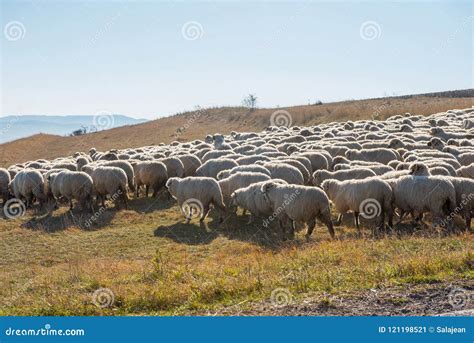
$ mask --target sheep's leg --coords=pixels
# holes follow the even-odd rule
[[[314,229],[316,224],[316,220],[314,219],[307,223],[307,232],[305,236],[306,237],[306,241],[309,241],[310,239],[310,237]]]
[[[253,216],[254,215],[250,214],[248,222],[245,224],[247,225],[251,224],[253,221]]]
[[[342,221],[343,215],[341,212],[338,217],[338,218],[334,224],[337,226],[341,225]]]
[[[70,207],[70,211],[72,211],[73,207],[73,203],[72,199],[73,198],[69,199]]]
[[[291,220],[290,221],[291,225],[290,226],[290,234],[289,236],[292,241],[295,237],[295,221]]]
[[[406,213],[404,210],[400,210],[400,212],[399,219],[395,225],[399,225],[402,221]]]
[[[286,232],[285,228],[281,219],[278,220],[282,235],[282,240],[285,241],[286,241]]]
[[[359,222],[359,212],[355,212],[353,213],[355,225],[357,229],[357,233],[359,237],[361,236],[361,232]]]
[[[246,215],[246,211],[248,210],[244,209],[243,210],[242,215],[246,216],[244,215]]]
[[[209,205],[205,205],[207,206],[204,206],[203,213],[202,212],[201,217],[199,221],[202,223],[204,221],[208,214],[210,210],[210,206]]]
[[[471,215],[472,214],[468,213],[467,212],[465,220],[466,224],[466,228],[465,229],[467,232],[470,231],[471,227]]]
[[[128,197],[126,191],[126,190],[121,191],[123,192],[122,197],[124,204],[126,210],[128,210]]]
[[[146,185],[145,188],[145,197],[148,198],[149,190],[149,185]]]
[[[188,224],[189,224],[192,218],[193,213],[193,209],[190,205],[189,209],[189,213],[186,217],[186,219],[185,223]]]
[[[135,198],[138,198],[139,197],[140,185],[137,184],[136,189],[136,193]]]

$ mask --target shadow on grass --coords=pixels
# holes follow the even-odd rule
[[[77,227],[85,231],[93,231],[108,226],[117,212],[117,209],[110,207],[106,208],[100,207],[93,213],[74,208],[72,211],[68,211],[61,213],[57,213],[51,212],[38,216],[32,218],[22,225],[23,228],[42,231],[50,233],[66,230],[71,227]]]
[[[213,210],[209,217],[213,218],[209,222],[200,224],[198,218],[193,218],[188,225],[184,221],[167,226],[160,226],[155,229],[154,234],[157,237],[167,238],[179,243],[193,245],[208,244],[221,235],[231,240],[236,240],[253,243],[266,248],[274,249],[278,249],[289,244],[298,245],[302,243],[295,241],[282,241],[282,237],[276,223],[272,223],[271,226],[266,227],[262,225],[262,219],[255,219],[253,224],[246,224],[250,216],[245,216],[232,214],[225,217],[223,222],[219,224],[219,217]]]

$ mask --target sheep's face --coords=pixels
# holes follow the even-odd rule
[[[171,179],[170,177],[166,183],[166,187],[172,196],[176,194],[176,186],[179,181],[177,178],[173,177]]]

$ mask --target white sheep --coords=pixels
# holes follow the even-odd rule
[[[341,181],[357,179],[364,179],[364,178],[376,176],[376,173],[371,170],[367,168],[352,168],[354,169],[340,170],[332,172],[325,170],[319,170],[314,173],[312,177],[313,179],[313,184],[316,186],[321,186],[322,182],[328,179],[335,179]]]
[[[156,197],[160,189],[164,187],[168,178],[167,166],[163,163],[158,161],[141,161],[133,165],[134,170],[135,174],[136,186],[136,192],[135,197],[139,197],[140,190],[141,186],[145,185],[145,197],[148,197],[149,190],[150,186],[153,190],[152,196]]]
[[[118,199],[121,199],[126,209],[128,209],[127,185],[128,181],[126,173],[121,168],[109,166],[99,166],[94,168],[90,175],[93,181],[93,185],[94,193],[97,197],[97,201],[101,201],[103,207],[105,207],[105,199],[109,194],[115,202],[117,209],[119,205]]]
[[[218,181],[219,185],[221,189],[224,203],[226,207],[229,207],[231,200],[231,194],[235,191],[240,188],[244,188],[254,183],[263,181],[270,180],[270,176],[262,173],[248,172],[238,172]]]
[[[11,181],[11,177],[9,172],[7,169],[1,168],[0,169],[0,196],[2,199],[4,205],[8,200],[9,198],[9,191],[8,187]]]
[[[393,216],[392,205],[392,191],[390,185],[383,180],[374,177],[361,180],[352,180],[340,181],[332,179],[326,180],[321,184],[322,189],[324,190],[334,204],[336,209],[340,214],[336,225],[339,225],[342,219],[342,215],[349,211],[353,212],[355,224],[360,236],[359,214],[368,219],[379,218],[377,225],[381,229],[384,225],[386,215],[388,219],[388,225],[391,229]]]
[[[208,177],[187,177],[182,179],[174,177],[167,180],[166,186],[171,195],[176,199],[180,208],[186,219],[187,224],[193,216],[195,211],[200,215],[200,222],[202,223],[206,217],[210,209],[211,204],[220,212],[220,222],[222,222],[224,213],[226,208],[223,202],[222,192],[218,183],[214,178]]]
[[[276,182],[265,182],[261,187],[261,190],[264,195],[265,200],[270,204],[273,210],[273,215],[268,219],[270,220],[274,217],[278,219],[284,239],[287,233],[283,225],[289,218],[292,222],[290,235],[294,237],[294,222],[301,222],[307,224],[307,228],[306,239],[308,240],[313,231],[316,224],[316,219],[318,219],[326,225],[332,238],[335,237],[330,211],[329,200],[325,193],[321,190],[313,187],[297,185],[286,185]]]
[[[73,208],[73,204],[72,200],[74,199],[78,201],[83,209],[89,209],[92,213],[93,209],[92,203],[93,185],[93,181],[91,177],[84,172],[61,171],[58,173],[53,173],[49,174],[48,179],[51,193],[56,200],[62,197],[69,201],[71,211]]]
[[[38,170],[30,169],[25,169],[16,174],[10,184],[11,188],[15,197],[15,198],[26,201],[26,208],[30,207],[32,203],[34,198],[39,202],[41,208],[46,200],[46,196],[44,190],[44,179],[42,175]]]
[[[228,169],[231,169],[239,165],[233,160],[231,159],[219,158],[221,159],[211,159],[207,161],[199,167],[196,171],[195,175],[203,177],[211,177],[217,180],[217,176],[220,171]]]

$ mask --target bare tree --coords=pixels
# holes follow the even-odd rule
[[[245,107],[249,108],[249,109],[251,112],[255,110],[257,106],[257,102],[258,98],[255,94],[247,94],[249,95],[245,96],[242,102]]]

